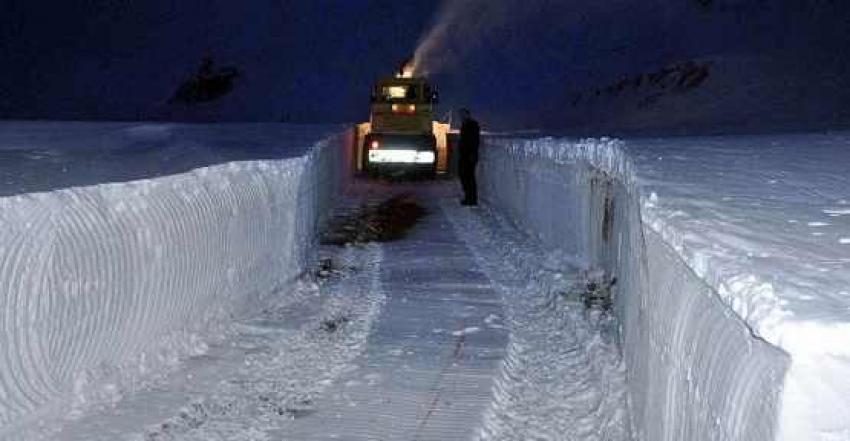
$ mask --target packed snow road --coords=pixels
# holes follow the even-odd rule
[[[587,308],[572,295],[581,283],[569,262],[557,255],[548,255],[533,241],[484,208],[468,209],[457,204],[454,183],[360,183],[356,183],[338,211],[347,212],[402,194],[422,205],[427,214],[401,239],[388,242],[322,247],[320,269],[301,283],[295,295],[281,296],[256,316],[235,322],[226,336],[203,355],[186,360],[176,370],[122,399],[40,433],[50,440],[305,440],[334,439],[357,440],[625,440],[629,438],[624,369],[617,346],[616,325],[606,312]]]

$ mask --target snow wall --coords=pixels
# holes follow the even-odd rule
[[[0,438],[6,438],[43,417],[83,409],[86,405],[112,401],[185,356],[203,353],[207,344],[201,337],[220,335],[234,316],[250,311],[263,296],[283,294],[306,268],[317,227],[348,175],[350,134],[343,134],[321,141],[305,155],[291,159],[233,162],[153,179],[72,188],[0,198]]]
[[[621,338],[627,370],[633,430],[641,441],[716,440],[775,440],[782,382],[789,363],[788,354],[754,336],[744,322],[685,263],[671,247],[641,222],[640,197],[633,166],[620,142],[608,139],[577,141],[550,139],[494,139],[488,140],[490,148],[482,149],[481,198],[490,206],[510,217],[518,226],[553,247],[574,256],[579,264],[596,274],[603,270],[607,279],[617,278],[613,289],[614,307],[621,322]]]

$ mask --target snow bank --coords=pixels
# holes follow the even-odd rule
[[[746,439],[753,440],[846,439],[850,366],[845,355],[848,300],[846,294],[848,260],[841,239],[847,233],[841,194],[849,185],[841,173],[849,165],[840,153],[849,143],[844,136],[773,138],[639,140],[626,143],[611,140],[493,139],[482,157],[482,199],[512,217],[517,224],[587,267],[617,278],[614,301],[622,322],[623,348],[627,361],[635,430],[642,440]]]
[[[0,401],[0,438],[11,436],[18,427],[106,401],[116,400],[126,391],[185,356],[205,352],[205,338],[216,335],[225,321],[251,309],[261,298],[285,289],[304,270],[317,223],[331,204],[347,171],[344,145],[349,139],[341,134],[318,143],[304,155],[292,159],[234,162],[201,168],[185,173],[145,180],[80,187],[0,198]]]
[[[292,158],[303,156],[319,141],[345,129],[338,125],[306,125],[251,123],[211,125],[193,124],[155,123],[22,121],[0,121],[0,196],[49,191],[65,188],[153,178],[187,172],[198,168],[237,161]]]
[[[836,440],[850,437],[850,335],[850,249],[842,239],[850,235],[850,192],[850,154],[850,135],[840,134],[694,138],[633,140],[627,144],[641,180],[643,221],[647,230],[655,231],[697,275],[707,283],[730,309],[746,322],[754,334],[790,354],[790,366],[783,385],[779,435],[781,440]]]

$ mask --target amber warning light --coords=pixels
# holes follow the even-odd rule
[[[415,68],[413,61],[409,60],[402,65],[396,75],[397,78],[414,78]]]

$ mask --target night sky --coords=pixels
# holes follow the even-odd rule
[[[842,1],[805,2],[786,0],[581,0],[565,1],[527,0],[456,0],[466,8],[438,53],[446,55],[442,68],[431,77],[441,90],[443,112],[460,105],[470,106],[489,126],[509,128],[559,128],[645,124],[659,128],[697,124],[731,127],[766,110],[757,107],[769,101],[771,112],[783,118],[766,117],[764,127],[787,125],[793,119],[803,129],[820,121],[827,127],[846,127],[850,118],[844,101],[848,88],[848,6]],[[374,1],[340,0],[252,0],[244,3],[227,0],[84,0],[66,1],[0,0],[0,119],[235,121],[282,121],[300,123],[347,122],[367,119],[369,88],[376,78],[390,73],[415,50],[420,39],[440,16],[439,2],[432,0]],[[232,92],[214,102],[188,106],[168,102],[180,84],[197,70],[204,56],[211,56],[217,66],[235,66],[241,73]],[[638,75],[656,73],[668,65],[685,62],[710,64],[712,76],[693,90],[636,88],[634,92],[610,92],[611,86]],[[713,100],[720,95],[736,98],[741,93],[752,111],[730,118],[731,104]],[[664,117],[666,111],[686,106],[698,109],[690,120]]]

